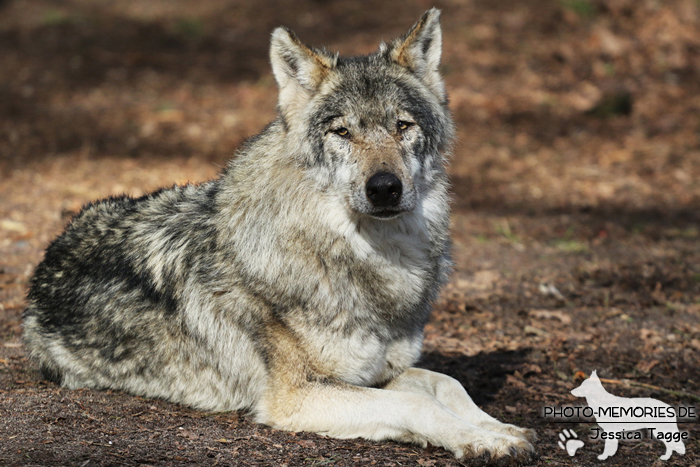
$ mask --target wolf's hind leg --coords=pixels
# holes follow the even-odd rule
[[[386,389],[419,394],[424,394],[433,398],[450,409],[460,417],[473,424],[491,431],[518,437],[531,442],[535,441],[537,436],[534,430],[523,428],[500,422],[483,411],[476,405],[459,381],[446,375],[419,368],[410,368],[389,383]]]

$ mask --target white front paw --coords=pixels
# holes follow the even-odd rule
[[[534,446],[524,438],[482,430],[477,432],[473,431],[467,434],[463,440],[453,449],[447,448],[459,458],[473,459],[486,464],[497,461],[499,465],[517,465],[525,463],[533,459],[535,451]]]
[[[488,422],[479,425],[480,427],[499,433],[514,436],[523,439],[532,443],[537,440],[537,435],[534,430],[527,428],[522,428],[514,425],[497,422]]]

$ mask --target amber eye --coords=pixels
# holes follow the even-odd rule
[[[333,132],[340,136],[345,137],[349,136],[349,132],[347,128],[343,127],[340,127],[340,128],[333,130]]]
[[[400,120],[397,123],[397,127],[399,131],[404,131],[409,128],[412,124],[413,123],[409,122]]]

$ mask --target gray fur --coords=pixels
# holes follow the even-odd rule
[[[335,436],[361,436],[379,439],[432,440],[431,436],[379,434],[345,426],[328,426],[302,412],[296,397],[324,388],[322,394],[388,384],[413,365],[419,356],[424,326],[441,285],[446,281],[450,265],[448,189],[445,155],[454,131],[438,69],[441,40],[437,9],[429,11],[406,35],[368,56],[345,58],[305,47],[289,30],[278,28],[272,36],[271,61],[280,90],[279,117],[241,149],[218,179],[205,183],[164,189],[138,199],[112,198],[88,205],[50,246],[35,272],[24,317],[24,337],[31,356],[47,377],[67,387],[111,388],[215,411],[246,409],[256,414],[258,420],[282,428],[320,431]],[[390,206],[375,206],[365,195],[367,179],[379,170],[394,174],[404,187],[400,200]]]

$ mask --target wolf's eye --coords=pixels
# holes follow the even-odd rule
[[[397,127],[399,131],[404,131],[408,129],[409,127],[413,125],[413,123],[411,122],[400,120],[397,123]]]
[[[343,127],[341,127],[331,131],[335,132],[334,133],[342,137],[347,137],[349,136],[349,132],[347,128]]]

